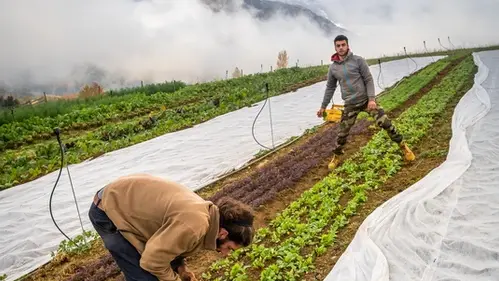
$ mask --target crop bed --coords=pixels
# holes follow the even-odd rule
[[[327,124],[315,134],[311,133],[283,154],[262,165],[257,166],[250,172],[218,188],[218,192],[205,197],[213,199],[223,194],[238,198],[256,207],[263,204],[267,207],[275,203],[273,199],[287,189],[292,193],[312,187],[299,197],[299,192],[289,202],[295,200],[275,219],[275,212],[269,215],[273,220],[269,223],[257,219],[260,229],[254,245],[247,249],[237,252],[227,259],[219,260],[210,266],[206,263],[217,260],[215,256],[204,253],[194,258],[190,265],[196,273],[204,272],[205,279],[214,280],[257,280],[262,276],[272,281],[274,276],[287,280],[294,280],[308,271],[312,270],[315,259],[326,251],[334,242],[334,234],[342,228],[360,205],[367,199],[365,195],[371,184],[380,183],[391,175],[395,173],[401,164],[398,148],[382,147],[382,151],[378,152],[379,164],[369,162],[372,166],[354,167],[355,161],[364,161],[358,156],[365,154],[357,153],[354,162],[347,160],[340,169],[341,175],[329,175],[315,185],[301,182],[317,169],[328,171],[323,166],[331,155],[336,132],[336,124]],[[440,86],[449,79],[448,72],[455,73],[464,65],[460,63],[463,57],[451,57],[430,65],[404,81],[396,88],[388,90],[378,101],[386,109],[397,113],[393,118],[403,112],[400,108],[423,102],[427,96],[435,93],[434,85]],[[92,262],[77,263],[77,272],[74,264],[68,267],[61,276],[48,280],[113,280],[120,277],[114,263],[106,263],[110,256],[103,250]],[[350,140],[360,138],[366,140],[354,143],[364,145],[368,143],[373,130],[368,128],[370,120],[362,120],[355,125],[355,132],[359,135],[352,134]],[[386,134],[382,130],[371,142],[379,138],[386,140]],[[345,179],[359,178],[359,173],[364,177],[353,184]],[[292,269],[292,276],[285,275],[283,269]],[[84,279],[88,275],[99,276],[100,279]],[[230,279],[231,274],[237,274],[239,279]],[[297,189],[297,182],[305,186]],[[230,264],[234,260],[238,260],[237,265]],[[328,174],[321,171],[321,178]],[[396,124],[406,119],[401,117]],[[347,151],[346,156],[354,154]],[[36,273],[33,278],[28,280],[36,280]],[[460,78],[453,78],[452,83]],[[387,151],[389,156],[382,156]],[[357,150],[351,146],[350,151]],[[348,184],[353,189],[347,189]]]
[[[327,68],[321,67],[316,67],[309,69],[289,69],[279,70],[273,73],[259,74],[255,76],[247,76],[237,79],[225,81],[219,81],[185,87],[174,92],[158,92],[154,94],[141,92],[138,88],[136,94],[131,94],[114,98],[114,103],[100,104],[94,106],[81,108],[67,113],[47,117],[33,116],[23,120],[3,124],[0,128],[0,151],[10,148],[15,148],[39,139],[46,139],[51,137],[53,128],[57,126],[61,129],[76,130],[98,127],[111,120],[123,120],[140,115],[146,115],[151,112],[167,110],[174,113],[180,112],[187,106],[191,104],[202,104],[207,103],[214,107],[219,107],[223,109],[234,110],[255,101],[247,97],[260,93],[257,98],[263,98],[262,90],[264,79],[269,79],[273,89],[272,94],[274,95],[283,90],[286,86],[323,75]],[[216,99],[220,106],[214,105]]]
[[[234,110],[251,105],[265,98],[266,94],[263,90],[266,81],[270,84],[269,95],[274,96],[294,89],[297,84],[301,86],[323,80],[327,71],[327,66],[317,66],[319,67],[282,69],[274,72],[246,76],[234,79],[187,86],[172,93],[159,93],[153,94],[139,93],[115,97],[121,100],[114,103],[100,104],[59,115],[45,117],[33,116],[21,122],[14,121],[0,126],[0,190],[31,180],[55,170],[60,162],[60,151],[55,140],[46,140],[51,137],[55,126],[63,129],[62,137],[68,152],[66,157],[69,164],[74,164],[114,150],[129,146],[164,134],[186,128]]]
[[[216,200],[223,196],[231,196],[256,208],[275,198],[277,194],[283,190],[291,188],[306,174],[324,160],[331,157],[338,131],[338,127],[335,124],[326,128],[321,132],[310,137],[306,142],[269,164],[257,169],[252,173],[223,187],[224,188],[208,198],[210,200]],[[420,71],[417,75],[412,76],[395,88],[387,92],[378,99],[379,104],[388,112],[389,112],[401,105],[417,93],[425,93],[425,86],[434,84],[444,75],[458,63],[458,59],[444,59],[428,66]],[[373,123],[364,118],[356,123],[350,131],[352,136],[368,132],[367,128]]]
[[[380,131],[357,153],[332,173],[317,183],[297,200],[293,202],[265,227],[259,228],[255,243],[250,247],[236,251],[230,257],[216,261],[202,277],[207,280],[300,280],[305,273],[314,270],[314,260],[325,253],[335,242],[337,233],[346,225],[361,205],[367,201],[367,191],[376,189],[393,176],[401,169],[403,161],[398,147],[389,140],[386,132]],[[399,130],[406,138],[409,145],[413,145],[423,138],[432,125],[434,117],[442,112],[449,101],[464,85],[475,69],[472,57],[468,56],[436,85],[394,121]]]
[[[303,276],[302,280],[323,280],[330,272],[339,258],[355,236],[358,228],[367,216],[378,207],[388,200],[412,185],[424,177],[435,168],[439,166],[446,160],[450,142],[453,133],[452,128],[452,121],[455,107],[466,93],[474,84],[474,75],[470,75],[467,80],[464,86],[453,96],[441,115],[436,117],[432,126],[424,137],[417,144],[413,146],[413,150],[417,157],[416,161],[409,165],[403,165],[400,170],[377,189],[367,190],[367,196],[369,200],[360,206],[355,215],[350,218],[348,224],[336,234],[336,242],[322,255],[317,257],[314,264],[314,270],[308,272]]]

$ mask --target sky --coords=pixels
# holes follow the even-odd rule
[[[478,0],[474,1],[460,0],[420,0],[416,1],[394,0],[384,0],[372,1],[364,0],[334,1],[333,5],[324,5],[331,0],[315,0],[321,4],[332,19],[338,21],[346,28],[355,32],[359,37],[355,43],[357,48],[368,56],[377,56],[381,54],[402,51],[404,46],[409,51],[420,51],[424,50],[423,40],[429,49],[436,49],[441,48],[438,42],[439,37],[444,47],[449,47],[448,36],[455,46],[473,46],[483,44],[499,44],[499,38],[496,31],[499,27],[499,18],[496,13],[499,9],[499,0]]]
[[[215,14],[198,0],[160,0],[146,1],[118,0],[0,0],[0,83],[13,86],[25,83],[55,83],[62,81],[69,83],[83,78],[86,74],[75,70],[75,66],[87,64],[96,65],[109,73],[106,84],[123,78],[127,80],[141,80],[158,82],[175,79],[190,82],[198,82],[225,78],[226,70],[231,74],[235,67],[243,68],[244,73],[252,73],[269,70],[271,65],[275,67],[278,51],[286,50],[290,58],[290,65],[306,65],[328,63],[333,51],[333,38],[328,38],[305,18],[289,18],[277,17],[267,22],[261,22],[254,19],[248,11]],[[455,46],[468,46],[480,44],[494,43],[499,25],[499,17],[493,12],[499,10],[499,0],[433,0],[408,1],[396,0],[383,0],[379,1],[359,0],[342,1],[332,0],[291,0],[296,3],[313,7],[315,11],[323,11],[331,20],[340,24],[349,31],[351,49],[355,53],[368,58],[402,52],[405,46],[409,52],[423,50],[424,39],[429,49],[440,48],[437,38],[448,48],[448,35]]]

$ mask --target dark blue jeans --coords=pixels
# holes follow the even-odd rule
[[[95,229],[102,239],[106,248],[108,249],[111,254],[124,275],[126,281],[156,281],[159,279],[140,267],[140,255],[136,248],[123,237],[114,224],[109,218],[103,210],[99,209],[93,202],[89,211],[89,217]]]

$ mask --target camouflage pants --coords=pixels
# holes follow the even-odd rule
[[[375,119],[375,123],[381,128],[385,130],[388,134],[391,140],[397,143],[401,143],[403,139],[402,135],[399,134],[394,126],[391,121],[385,113],[383,109],[378,106],[375,110],[367,110],[368,101],[358,104],[350,105],[346,105],[343,112],[339,126],[339,131],[337,139],[337,145],[334,151],[335,154],[341,154],[344,146],[346,144],[349,133],[357,118],[358,114],[362,112],[366,112]]]

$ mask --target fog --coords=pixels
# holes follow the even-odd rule
[[[354,32],[358,35],[352,47],[368,57],[400,52],[406,47],[408,52],[424,51],[424,40],[429,50],[442,49],[438,41],[439,37],[444,47],[449,48],[448,36],[455,47],[470,47],[480,45],[499,43],[499,37],[496,32],[499,27],[499,18],[496,14],[499,10],[499,0],[478,0],[474,1],[460,0],[421,0],[417,1],[387,0],[374,1],[362,0],[339,1],[333,0],[314,0],[322,6],[331,19],[340,23],[346,28]]]
[[[263,71],[269,71],[271,65],[275,67],[278,51],[286,49],[291,67],[299,60],[299,65],[318,65],[322,60],[327,64],[333,51],[333,37],[328,37],[305,17],[298,18],[276,17],[264,22],[254,19],[250,12],[241,9],[233,13],[214,13],[198,0],[156,1],[106,0],[69,1],[65,0],[0,0],[0,83],[12,87],[46,84],[55,86],[65,84],[68,90],[77,89],[78,81],[89,80],[93,76],[100,77],[105,70],[104,86],[111,87],[138,81],[159,82],[173,79],[194,82],[225,78],[226,70],[231,74],[235,67],[242,68],[245,74],[259,72],[263,63]],[[429,49],[441,48],[436,38],[440,37],[444,46],[448,47],[447,35],[457,47],[493,43],[499,23],[498,17],[494,13],[499,10],[498,1],[488,0],[473,1],[461,0],[419,1],[415,3],[399,0],[370,1],[366,0],[343,1],[329,0],[301,0],[302,5],[313,5],[315,12],[324,11],[331,20],[340,24],[350,31],[352,52],[367,57],[393,54],[403,50],[404,45],[410,51],[424,50],[422,41],[426,40]],[[94,70],[91,74],[81,65],[91,65]]]

